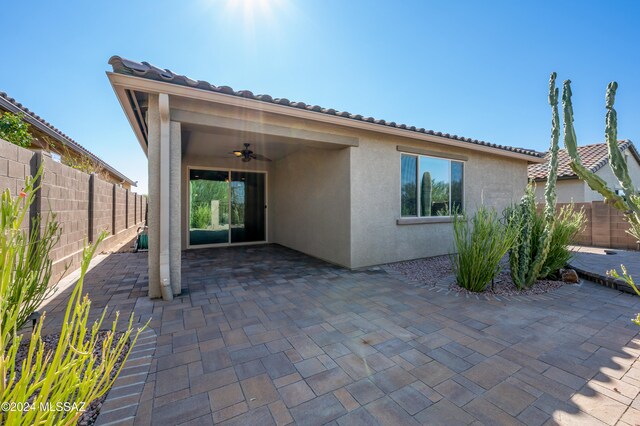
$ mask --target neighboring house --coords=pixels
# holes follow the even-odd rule
[[[161,283],[170,284],[175,295],[180,292],[181,249],[260,243],[276,243],[345,267],[354,268],[450,253],[453,247],[451,210],[473,211],[482,203],[501,208],[520,199],[527,182],[527,165],[543,161],[542,154],[525,149],[508,147],[305,104],[193,80],[164,69],[114,56],[109,61],[114,70],[107,75],[149,163],[149,261],[150,297],[161,297]],[[246,160],[249,153],[241,151],[247,143],[250,150],[273,161]]]
[[[69,165],[77,167],[84,171],[88,168],[96,172],[100,177],[108,182],[118,184],[129,191],[136,183],[108,164],[79,144],[55,127],[3,92],[0,92],[0,113],[9,112],[23,115],[23,119],[30,124],[30,131],[34,138],[31,145],[28,149],[35,150],[41,150],[51,153],[54,159]]]
[[[598,192],[594,191],[583,181],[578,178],[570,167],[570,158],[565,150],[559,150],[559,156],[557,190],[557,202],[561,203],[603,201],[604,199]],[[606,143],[602,143],[577,147],[583,165],[600,177],[613,189],[622,193],[622,188],[609,166],[608,151]],[[627,162],[629,173],[636,188],[640,188],[640,156],[634,144],[629,140],[618,141],[619,148]],[[536,199],[540,202],[544,201],[544,187],[546,183],[548,172],[548,162],[549,154],[545,153],[545,163],[530,165],[528,170],[529,180],[536,183]]]

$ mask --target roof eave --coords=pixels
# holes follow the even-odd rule
[[[256,100],[165,82],[113,72],[107,72],[111,84],[143,150],[146,155],[146,144],[142,131],[137,124],[133,110],[127,98],[125,89],[157,94],[162,93],[247,109],[316,121],[323,123],[387,134],[418,140],[458,147],[526,161],[533,163],[543,163],[545,158],[511,151],[495,147],[480,145],[448,138],[394,127],[385,126],[374,123],[337,116]]]

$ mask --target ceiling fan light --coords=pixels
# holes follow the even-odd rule
[[[237,157],[241,157],[243,155],[242,151],[233,151],[233,154]]]

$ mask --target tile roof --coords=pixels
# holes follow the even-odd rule
[[[291,101],[285,98],[274,98],[267,94],[256,95],[248,90],[242,90],[236,91],[227,86],[216,86],[208,82],[200,80],[194,80],[186,76],[177,74],[167,69],[161,69],[147,62],[138,62],[126,59],[119,56],[112,56],[108,62],[112,67],[114,72],[199,89],[270,103],[276,104],[299,109],[361,121],[422,133],[489,147],[531,156],[537,158],[541,158],[542,154],[533,150],[501,145],[475,139],[415,127],[388,121],[337,110],[330,108],[326,108],[297,101]]]
[[[578,151],[583,164],[586,167],[594,173],[600,169],[608,163],[608,151],[606,143],[595,144],[578,147]],[[529,165],[528,170],[528,176],[530,180],[546,180],[548,172],[549,158],[549,152],[544,154],[546,162],[542,163]],[[573,178],[577,177],[570,167],[570,160],[566,149],[559,150],[558,167],[558,178]],[[623,152],[629,148],[638,161],[640,162],[640,157],[632,142],[629,140],[618,141],[620,150]]]
[[[123,180],[134,186],[137,184],[94,154],[75,141],[70,137],[35,113],[8,95],[4,92],[0,91],[0,108],[15,113],[23,113],[26,121],[33,125],[41,131],[48,134],[74,151],[87,156],[118,178]]]

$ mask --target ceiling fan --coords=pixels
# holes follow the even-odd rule
[[[260,161],[271,161],[270,159],[261,155],[255,153],[249,149],[250,145],[249,143],[244,143],[244,149],[240,150],[236,150],[230,153],[239,158],[244,162],[248,162],[254,159]]]

